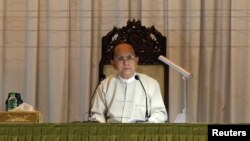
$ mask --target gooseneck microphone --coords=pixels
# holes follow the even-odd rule
[[[98,86],[102,83],[100,82],[104,80],[106,76],[103,74],[101,74],[99,78],[99,81],[97,85],[94,90],[94,91],[91,96],[90,98],[89,105],[88,117],[88,121],[90,122],[92,117],[91,109],[93,105],[92,106],[93,99],[95,95],[96,91],[98,87]]]
[[[138,79],[145,93],[146,103],[146,113],[145,114],[146,120],[147,122],[149,117],[148,110],[148,100],[146,91],[140,79],[139,75],[135,75],[135,78],[137,81]]]

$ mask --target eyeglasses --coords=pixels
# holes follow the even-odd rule
[[[118,63],[122,63],[126,61],[130,62],[135,60],[135,56],[131,55],[127,55],[129,56],[124,57],[126,56],[118,56],[114,58],[114,60],[120,62]]]

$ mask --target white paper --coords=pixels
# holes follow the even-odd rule
[[[11,110],[12,111],[35,111],[35,109],[33,108],[34,107],[26,103],[23,103],[21,104],[17,107]]]

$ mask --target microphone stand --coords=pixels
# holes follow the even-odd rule
[[[148,122],[149,116],[150,118],[148,111],[148,99],[146,91],[140,79],[139,75],[135,75],[135,79],[139,81],[145,93],[146,105],[146,109],[145,118],[145,122]]]
[[[88,118],[88,122],[92,122],[92,116],[91,109],[93,105],[92,104],[96,91],[98,87],[101,83],[101,81],[102,81],[107,77],[103,74],[102,73],[99,79],[99,81],[97,85],[94,90],[94,91],[90,97],[89,102]]]
[[[100,81],[97,86],[95,88],[93,93],[90,97],[89,105],[88,116],[88,121],[91,122],[92,122],[92,115],[91,110],[92,106],[92,102],[95,95],[95,93],[97,89],[100,84]]]
[[[188,87],[188,83],[187,79],[190,78],[191,78],[191,73],[188,72],[184,69],[172,62],[168,59],[162,55],[161,55],[157,58],[161,61],[173,68],[177,71],[183,75],[183,78],[182,76],[184,83],[183,87],[184,93],[184,104],[183,113],[180,113],[177,115],[176,122],[187,122],[187,120],[188,120],[186,111],[187,107],[187,94],[188,90],[187,85]]]

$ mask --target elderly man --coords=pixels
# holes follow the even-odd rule
[[[117,122],[122,123],[139,122],[162,123],[167,122],[167,112],[165,106],[163,102],[161,93],[160,88],[158,82],[154,79],[144,74],[138,73],[136,72],[136,68],[138,65],[139,58],[136,54],[133,46],[128,43],[120,43],[113,48],[113,54],[111,62],[112,66],[118,71],[118,74],[110,76],[103,80],[97,89],[92,109],[91,108],[92,115],[92,121],[96,121],[102,123],[112,123]]]

